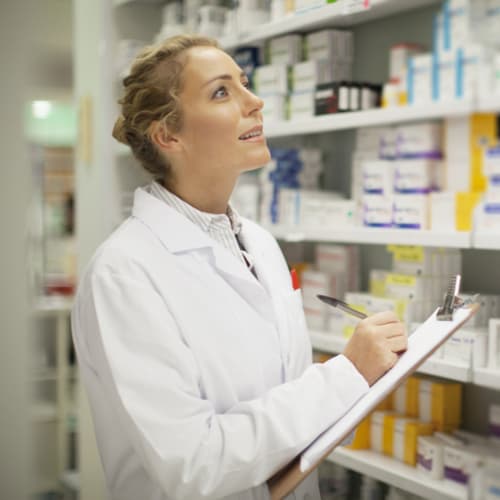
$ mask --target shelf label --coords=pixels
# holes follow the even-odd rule
[[[342,12],[343,15],[347,15],[363,11],[369,9],[371,6],[371,0],[342,0],[343,7]]]

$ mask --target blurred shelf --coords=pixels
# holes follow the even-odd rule
[[[80,489],[80,473],[76,470],[67,470],[61,474],[60,481],[63,486],[68,489],[77,493]]]
[[[56,369],[52,368],[48,368],[41,370],[37,371],[35,370],[32,375],[32,377],[31,377],[33,381],[55,381],[57,378],[57,373]]]
[[[500,234],[498,233],[477,231],[472,234],[473,247],[479,249],[483,249],[500,250]]]
[[[318,330],[310,330],[309,332],[312,345],[314,349],[322,351],[329,353],[336,354],[340,353],[344,350],[347,340],[333,333],[317,331]]]
[[[488,113],[489,112],[500,112],[500,95],[493,95],[488,96],[479,98],[478,102],[476,107],[478,112]]]
[[[31,412],[32,420],[36,422],[49,422],[56,421],[58,416],[56,404],[48,402],[37,402],[32,405]]]
[[[416,121],[438,119],[455,116],[462,116],[471,113],[474,109],[473,103],[468,101],[461,102],[441,103],[434,103],[424,106],[409,106],[388,108],[354,112],[339,113],[312,117],[308,119],[277,122],[269,122],[264,129],[266,138],[273,138],[313,134],[364,127],[386,125]]]
[[[431,357],[422,364],[417,371],[422,374],[430,375],[445,378],[456,381],[465,383],[473,381],[472,371],[470,367],[458,363]],[[347,340],[332,333],[311,330],[310,333],[311,342],[314,349],[325,352],[335,354],[341,353],[344,350]]]
[[[218,41],[224,49],[231,50],[244,45],[259,44],[267,39],[289,33],[306,32],[328,27],[329,28],[349,27],[407,11],[439,3],[439,0],[415,0],[411,1],[391,0],[371,0],[369,7],[365,7],[366,2],[362,0],[343,0],[339,2],[292,14],[284,19],[262,24],[251,28],[249,32],[241,33],[236,36],[222,38]]]
[[[500,390],[500,370],[491,370],[484,368],[476,368],[473,373],[473,380],[475,384],[485,387],[497,390]]]
[[[65,314],[70,314],[73,303],[73,297],[55,296],[43,296],[36,298],[34,306],[34,313],[38,315]]]
[[[394,486],[427,499],[438,500],[467,500],[467,492],[465,488],[449,482],[434,480],[423,474],[415,468],[383,455],[367,450],[349,450],[339,446],[328,458],[330,461]]]
[[[419,367],[418,372],[422,374],[430,375],[445,378],[456,381],[465,383],[472,382],[472,370],[470,366],[452,361],[432,357],[427,360]]]
[[[113,0],[113,6],[117,7],[120,6],[129,4],[144,5],[162,5],[166,3],[166,0]]]
[[[327,231],[323,228],[311,229],[305,229],[298,227],[291,227],[276,225],[267,226],[267,228],[276,238],[291,242],[304,241],[315,241],[345,243],[385,244],[418,245],[432,247],[465,248],[471,248],[471,233],[465,232],[451,232],[446,233],[427,230],[397,229],[389,228],[374,228],[358,226],[332,231]]]

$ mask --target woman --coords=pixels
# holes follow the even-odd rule
[[[123,85],[122,116],[115,125],[114,137],[130,145],[134,153],[156,181],[135,193],[133,214],[100,246],[81,281],[72,318],[74,337],[84,382],[91,404],[99,448],[111,497],[116,500],[225,498],[244,500],[269,498],[266,480],[291,460],[321,432],[342,416],[395,361],[407,344],[403,326],[392,313],[381,313],[361,321],[343,354],[323,364],[311,365],[311,351],[298,290],[293,291],[286,263],[273,237],[254,223],[240,218],[227,202],[239,174],[265,164],[270,159],[262,127],[262,101],[249,91],[246,77],[232,59],[210,39],[194,36],[179,36],[146,50],[138,57]],[[291,498],[319,499],[314,474],[302,483]]]

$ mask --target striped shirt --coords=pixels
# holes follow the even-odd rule
[[[241,246],[238,240],[238,234],[240,233],[242,225],[240,217],[236,210],[229,205],[225,214],[213,214],[200,211],[184,201],[174,194],[166,189],[154,180],[149,187],[150,194],[166,203],[200,228],[212,238],[226,248],[253,272],[253,265],[251,257]]]

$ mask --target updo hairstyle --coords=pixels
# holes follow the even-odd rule
[[[218,47],[217,42],[211,38],[195,35],[179,35],[168,39],[158,44],[145,47],[133,62],[129,75],[123,79],[124,95],[118,102],[121,106],[121,116],[116,120],[112,134],[114,138],[130,147],[134,155],[142,165],[156,180],[165,181],[169,174],[169,162],[159,151],[150,138],[150,125],[155,121],[160,121],[173,133],[178,132],[182,125],[182,114],[178,97],[183,85],[182,72],[186,62],[185,51],[191,48],[201,46]]]

